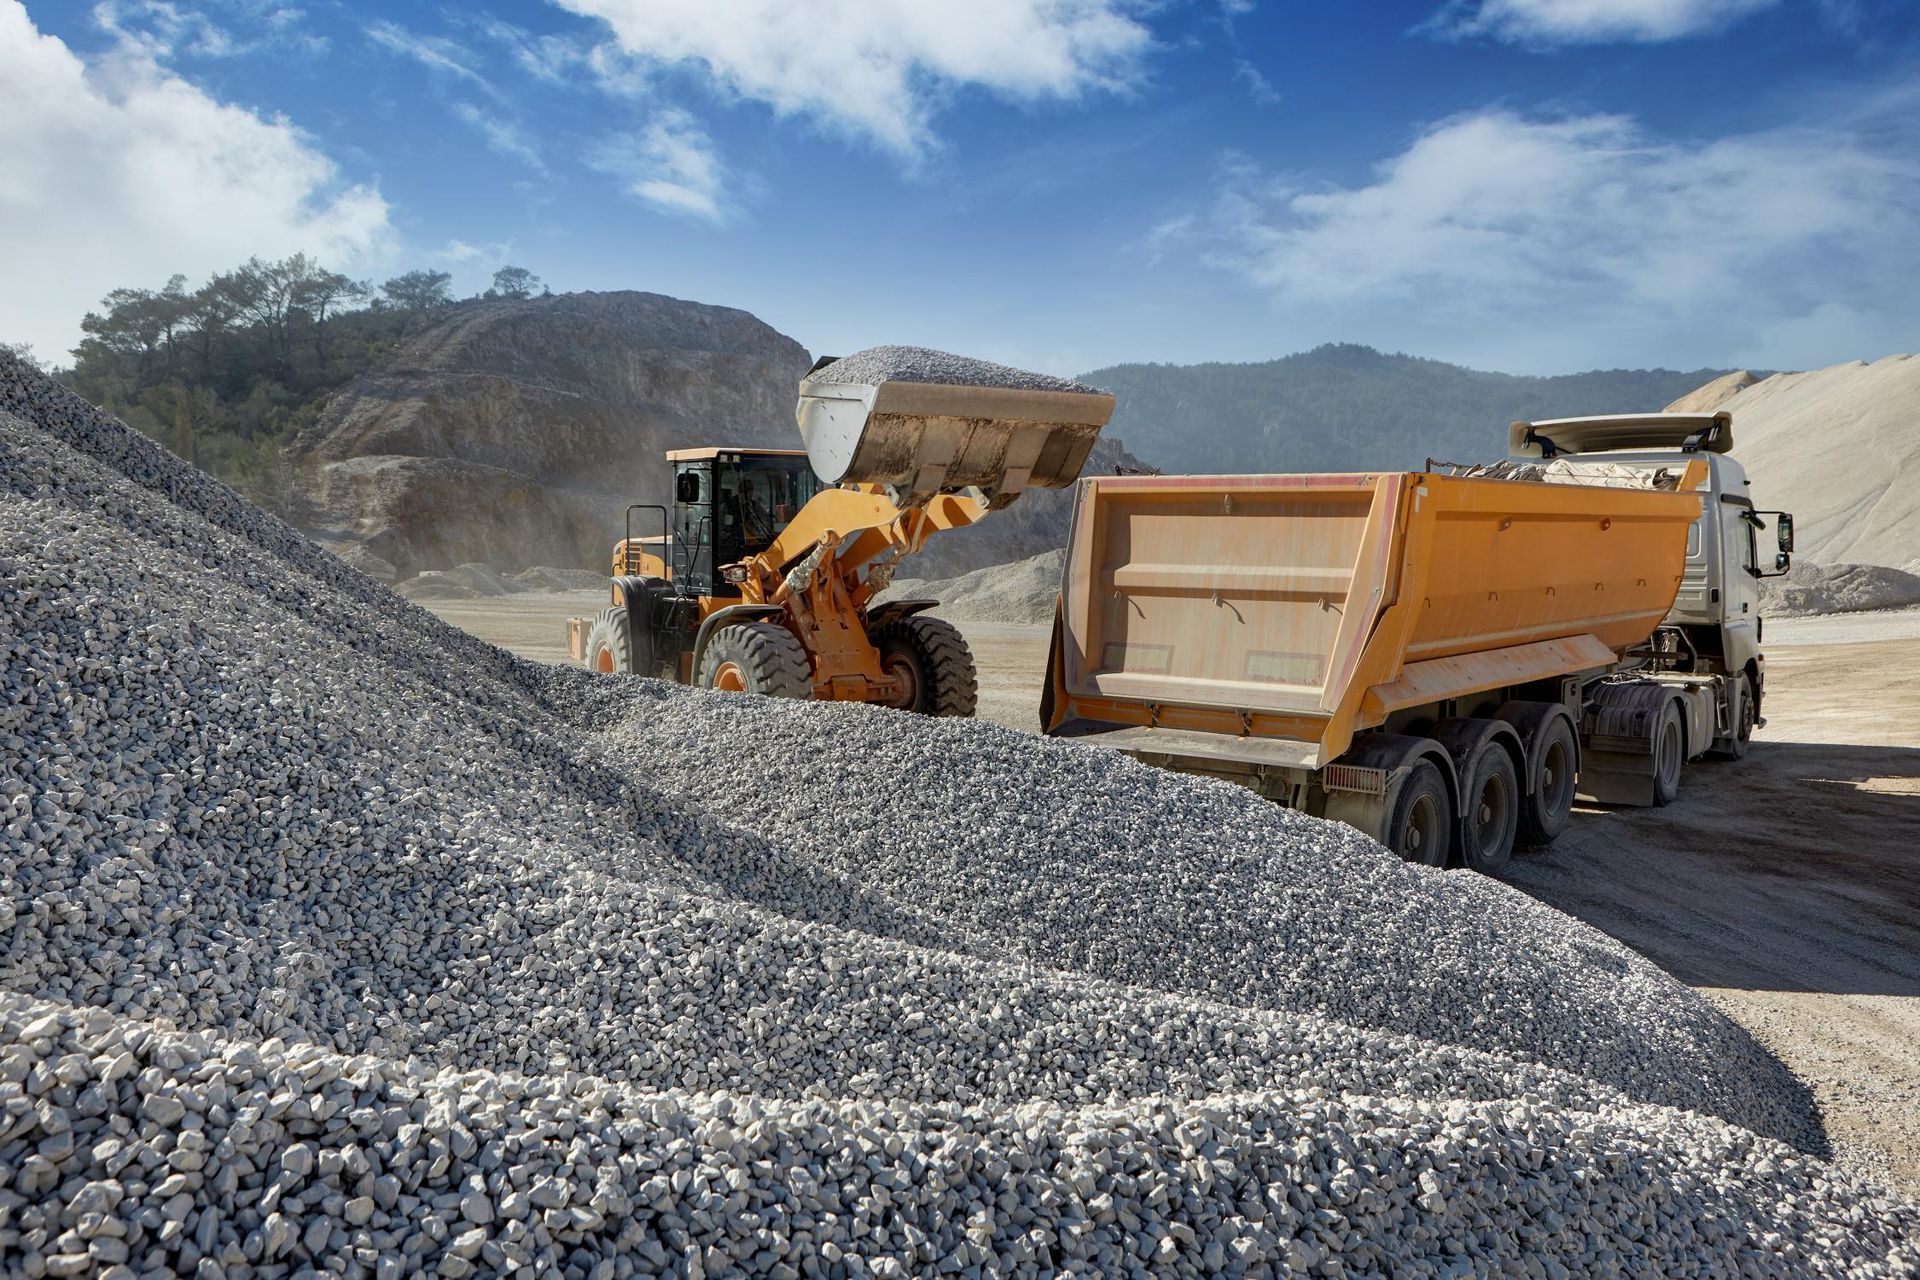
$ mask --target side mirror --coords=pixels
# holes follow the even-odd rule
[[[698,502],[700,496],[700,477],[696,471],[683,471],[676,476],[675,487],[675,498],[678,503],[686,504]]]
[[[1776,514],[1777,545],[1780,552],[1789,555],[1794,549],[1794,521],[1791,513],[1781,512]]]
[[[1791,558],[1789,554],[1782,552],[1775,555],[1775,569],[1780,573],[1784,573],[1791,568]]]

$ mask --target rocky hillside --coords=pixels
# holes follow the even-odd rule
[[[1700,411],[1721,407],[1733,413],[1734,453],[1746,466],[1757,506],[1793,511],[1799,555],[1827,566],[1851,563],[1920,570],[1920,356],[1894,355],[1869,363],[1857,361],[1815,371],[1719,380],[1718,395],[1706,386],[1673,405]]]
[[[670,481],[663,451],[698,444],[792,445],[794,387],[811,362],[804,348],[744,311],[624,290],[498,301],[461,308],[407,340],[389,358],[331,400],[317,425],[298,436],[288,452],[294,478],[293,515],[324,543],[390,578],[479,561],[510,572],[538,565],[602,568],[629,502],[665,502]]]
[[[1358,468],[1419,468],[1430,457],[1458,461],[1484,461],[1505,452],[1505,426],[1514,419],[1654,410],[1721,371],[1607,370],[1552,377],[1526,377],[1484,371],[1347,344],[1331,344],[1276,360],[1249,364],[1125,364],[1080,375],[1081,380],[1114,391],[1120,400],[1111,429],[1141,454],[1169,471],[1199,473],[1322,471]]]

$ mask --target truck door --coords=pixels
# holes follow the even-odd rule
[[[1719,517],[1724,615],[1728,626],[1752,625],[1759,617],[1759,592],[1756,574],[1755,543],[1749,519],[1752,508],[1748,503],[1723,500],[1719,502]]]

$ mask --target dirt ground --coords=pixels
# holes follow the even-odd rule
[[[1821,1106],[1836,1153],[1879,1167],[1882,1174],[1920,1196],[1920,610],[1769,622],[1766,722],[1745,762],[1691,765],[1676,804],[1661,810],[1584,810],[1549,851],[1517,858],[1507,879],[1516,887],[1630,944],[1725,1008],[1807,1082]],[[588,592],[430,604],[447,621],[533,659],[565,660],[563,618],[603,608],[603,594]],[[1046,628],[964,623],[981,672],[980,716],[1034,731],[1047,642]]]

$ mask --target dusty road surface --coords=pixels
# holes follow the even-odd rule
[[[1769,622],[1766,724],[1745,762],[1691,765],[1677,802],[1664,810],[1584,810],[1550,851],[1515,859],[1510,883],[1632,945],[1722,1005],[1808,1083],[1822,1107],[1836,1150],[1879,1166],[1887,1176],[1920,1195],[1920,611]],[[1048,638],[1046,627],[964,623],[981,671],[980,716],[1023,730],[1034,731]],[[445,619],[530,658],[564,660],[563,618],[604,607],[600,592],[430,604]]]

